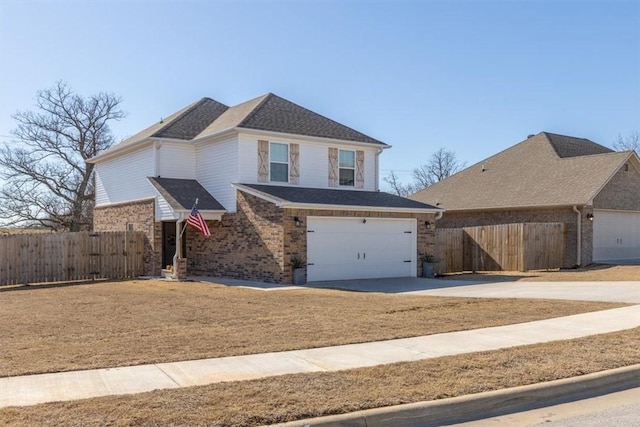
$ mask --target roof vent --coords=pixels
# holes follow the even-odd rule
[[[529,134],[527,137],[528,140],[530,138],[536,135],[534,134]]]
[[[485,166],[483,163],[481,170],[483,173],[486,169]]]

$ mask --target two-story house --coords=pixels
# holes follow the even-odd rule
[[[307,281],[416,276],[421,273],[419,259],[433,253],[435,221],[442,209],[379,191],[379,156],[389,145],[272,94],[268,94],[231,107],[208,98],[203,98],[89,160],[95,167],[95,190],[94,230],[99,231],[142,230],[147,238],[146,268],[149,275],[159,275],[161,269],[174,264],[174,254],[187,259],[188,274],[239,278],[281,283],[292,283],[291,259],[303,259],[307,264]],[[181,232],[197,198],[198,209],[207,222],[212,236],[204,237],[192,226]]]

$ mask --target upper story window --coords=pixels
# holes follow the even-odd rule
[[[289,147],[287,144],[279,143],[270,143],[270,154],[269,158],[270,164],[270,182],[288,182],[289,178]]]
[[[355,178],[355,151],[347,150],[339,150],[339,186],[354,186]]]

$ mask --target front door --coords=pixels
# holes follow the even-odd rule
[[[173,265],[173,258],[175,254],[177,238],[176,227],[176,222],[162,222],[162,267],[163,269],[170,265]],[[182,256],[186,258],[186,232],[182,236]]]

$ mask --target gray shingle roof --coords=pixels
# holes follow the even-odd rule
[[[384,146],[387,144],[275,95],[269,93],[264,95],[231,107],[209,98],[204,98],[172,114],[166,118],[102,152],[96,158],[136,144],[151,137],[181,139],[187,141],[215,134],[222,131],[234,128],[251,129],[297,135],[311,136],[348,141],[368,143]]]
[[[152,136],[157,137],[190,140],[194,138],[204,130],[211,123],[221,116],[229,107],[209,98],[203,98],[186,111],[181,114],[180,116],[169,122]]]
[[[261,101],[237,126],[243,128],[319,137],[384,145],[384,143],[339,123],[271,93],[263,97]]]
[[[591,201],[621,166],[633,156],[633,152],[614,152],[585,139],[568,137],[542,132],[523,141],[411,196],[411,199],[436,205],[447,210],[482,210],[498,208],[510,208],[544,206],[584,205]],[[591,154],[595,151],[601,153]]]
[[[257,184],[238,184],[240,190],[245,187],[275,198],[291,203],[325,205],[352,206],[378,208],[419,209],[432,210],[439,209],[433,206],[384,192],[334,189],[327,189],[311,188],[292,186],[277,186]]]
[[[225,208],[196,180],[153,177],[148,177],[149,181],[169,204],[173,210],[191,210],[197,197],[198,200],[198,210],[225,211]]]
[[[563,158],[609,153],[615,151],[587,139],[555,134],[546,132],[542,132],[547,138],[559,157]]]

